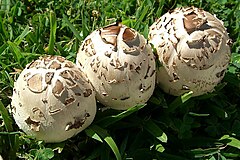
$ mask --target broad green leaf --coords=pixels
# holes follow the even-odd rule
[[[237,139],[228,135],[224,135],[224,136],[220,138],[220,142],[224,142],[228,145],[234,147],[238,149],[240,149],[240,140]]]
[[[161,145],[163,144],[159,144],[155,146],[155,150],[161,153],[165,151],[165,148]]]
[[[149,121],[144,122],[144,128],[156,138],[160,141],[166,143],[167,141],[167,136],[155,123],[151,120],[147,120]]]
[[[240,157],[240,153],[235,153],[223,152],[222,155],[225,155],[223,156],[230,158],[228,159],[232,158],[234,160]]]
[[[231,57],[231,61],[236,67],[240,68],[240,55],[237,53],[233,53]]]
[[[207,160],[216,160],[214,156],[210,156],[212,157]]]
[[[35,157],[34,160],[48,160],[54,157],[54,151],[50,148],[45,148],[41,149],[38,149],[40,150],[34,149],[30,150],[30,153]]]
[[[219,155],[219,160],[227,160],[226,157],[222,156],[224,155],[219,154],[218,157]]]
[[[106,130],[96,125],[91,126],[88,128],[90,128],[95,132],[107,143],[114,153],[116,157],[117,160],[121,160],[122,159],[118,148],[112,137],[108,134]]]

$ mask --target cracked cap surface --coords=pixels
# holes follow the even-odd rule
[[[77,56],[76,63],[87,75],[96,91],[96,96],[99,101],[106,106],[115,109],[123,110],[136,105],[137,104],[144,104],[149,99],[153,92],[155,85],[155,60],[150,46],[147,42],[145,38],[136,31],[120,23],[116,23],[94,31],[86,38],[80,47]]]
[[[81,131],[91,124],[96,112],[96,106],[95,93],[90,83],[83,72],[81,72],[77,66],[73,63],[60,56],[45,56],[47,57],[42,57],[35,61],[27,65],[27,67],[22,71],[14,85],[14,90],[12,98],[12,108],[13,116],[18,126],[25,132],[34,136],[38,139],[43,140],[46,142],[61,142],[73,136]]]
[[[193,91],[193,96],[197,96],[208,92],[212,92],[215,86],[220,82],[224,75],[230,60],[230,49],[229,44],[230,40],[222,22],[213,15],[201,9],[194,7],[181,7],[165,14],[154,23],[151,25],[149,35],[149,40],[156,49],[158,55],[158,59],[163,66],[157,69],[157,82],[164,91],[170,94],[177,96],[189,91]]]

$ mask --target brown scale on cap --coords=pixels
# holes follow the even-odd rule
[[[65,62],[66,59],[63,57],[59,56],[58,55],[56,59],[60,62],[62,63]]]
[[[128,28],[124,31],[123,36],[123,41],[129,41],[133,40],[136,36],[136,33],[132,30],[129,28]]]
[[[52,88],[52,92],[56,97],[60,97],[63,92],[65,89],[63,83],[59,80],[57,80],[53,89]]]
[[[31,119],[30,116],[25,120],[25,121],[30,128],[31,130],[35,131],[39,131],[40,129],[40,121],[36,121]]]
[[[63,111],[62,110],[61,108],[52,109],[54,108],[51,106],[49,107],[49,111],[48,111],[50,116],[51,115],[57,114]]]
[[[30,69],[30,68],[34,68],[40,65],[40,62],[38,61],[34,61],[30,63],[27,68]]]
[[[116,44],[117,40],[117,37],[120,31],[121,26],[120,22],[119,25],[117,22],[116,24],[105,27],[104,28],[100,30],[100,34],[104,42],[107,43],[111,44],[115,46],[118,44]]]
[[[72,62],[68,61],[66,63],[65,61],[65,66],[63,67],[73,68],[74,66]]]
[[[51,69],[56,69],[57,70],[61,68],[61,64],[56,61],[53,61],[49,67]]]
[[[90,118],[90,114],[89,113],[85,113],[84,117],[83,118],[81,117],[74,117],[74,122],[73,123],[71,122],[67,123],[65,130],[68,131],[72,129],[77,129],[83,126],[83,125],[87,119],[89,116]]]
[[[36,107],[32,108],[32,110],[33,114],[37,116],[36,118],[41,119],[46,119],[44,117],[44,113],[41,111],[42,110],[37,107]]]
[[[66,98],[64,103],[66,106],[72,104],[75,100],[75,98],[71,97],[67,97],[69,98]]]
[[[83,52],[84,50],[87,56],[92,56],[96,54],[96,53],[93,48],[94,48],[94,46],[91,39],[88,39],[84,42],[82,50]]]
[[[84,97],[89,97],[92,93],[92,89],[86,89],[83,93]]]
[[[65,70],[63,71],[58,75],[64,78],[65,79],[70,79],[71,78],[70,73],[70,71],[69,70]]]
[[[45,75],[45,80],[46,84],[51,84],[51,81],[54,75],[54,72],[47,72]]]
[[[200,8],[196,14],[194,10],[193,9],[190,13],[186,14],[184,20],[183,18],[184,26],[186,30],[189,34],[198,29],[204,24],[208,22],[204,19],[203,20],[204,15],[203,10],[200,10]]]
[[[33,92],[40,93],[45,89],[43,85],[42,79],[43,79],[42,75],[39,73],[40,74],[35,74],[27,80],[27,85],[29,89]]]

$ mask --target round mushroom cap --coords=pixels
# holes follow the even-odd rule
[[[83,72],[73,63],[60,56],[45,56],[27,65],[27,67],[22,71],[14,85],[11,107],[14,119],[19,127],[21,129],[26,133],[34,136],[36,139],[43,140],[50,143],[63,141],[75,135],[90,125],[94,118],[96,113],[96,106],[95,93],[90,83]]]
[[[138,104],[143,104],[152,96],[155,86],[155,60],[150,46],[144,37],[136,31],[124,25],[116,23],[94,31],[88,36],[86,38],[80,47],[77,57],[76,63],[87,75],[96,91],[96,97],[98,101],[108,107],[119,110],[124,110],[129,108]]]
[[[231,54],[229,45],[231,41],[221,21],[211,14],[201,9],[193,7],[185,7],[181,8],[178,8],[165,14],[154,23],[151,25],[149,33],[149,40],[157,50],[158,59],[162,65],[161,67],[157,68],[157,82],[164,91],[172,95],[178,96],[186,92],[193,91],[193,96],[201,95],[213,91],[215,86],[221,81],[224,76],[226,70],[229,63]]]

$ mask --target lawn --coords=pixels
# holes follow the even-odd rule
[[[57,1],[49,0],[0,0],[0,123],[0,153],[5,160],[23,159],[34,160],[60,159],[89,160],[93,159],[106,160],[120,159],[133,160],[189,160],[193,159],[206,160],[223,160],[240,159],[240,30],[240,0],[165,0],[143,0],[119,0],[115,1],[111,0],[98,1],[88,0],[61,0]],[[123,24],[133,28],[147,37],[149,31],[149,27],[155,20],[168,11],[180,6],[193,6],[201,8],[215,15],[224,22],[232,42],[231,50],[232,54],[230,64],[223,80],[216,88],[214,92],[192,98],[190,93],[177,97],[166,94],[157,86],[153,95],[146,105],[137,105],[125,111],[108,110],[98,111],[94,121],[88,128],[74,137],[63,142],[50,144],[35,140],[34,137],[25,135],[17,126],[9,110],[14,82],[27,64],[43,55],[61,55],[74,62],[79,47],[86,36],[96,29],[117,21],[121,20]]]

